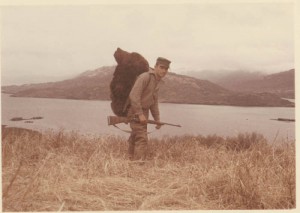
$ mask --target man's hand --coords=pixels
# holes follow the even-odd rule
[[[147,120],[144,114],[140,114],[139,116],[139,120],[141,124],[147,124]]]
[[[156,125],[155,129],[156,127],[156,129],[160,129],[162,125]]]

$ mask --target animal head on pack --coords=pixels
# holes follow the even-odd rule
[[[130,53],[121,49],[122,48],[117,48],[117,49],[114,54],[114,57],[120,68],[123,72],[129,73],[133,73],[133,75],[139,74],[143,72],[148,71],[149,67],[149,63],[148,62],[143,56],[138,53],[134,52]]]

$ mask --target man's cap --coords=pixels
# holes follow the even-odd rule
[[[156,63],[157,64],[159,64],[167,67],[168,69],[170,64],[171,62],[171,61],[167,59],[162,57],[158,57]]]

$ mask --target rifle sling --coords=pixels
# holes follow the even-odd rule
[[[114,123],[113,126],[122,131],[128,133],[132,133],[132,131],[122,129],[116,125]],[[154,131],[148,132],[146,133],[148,134],[153,133],[153,132],[157,130],[157,129],[152,130]]]

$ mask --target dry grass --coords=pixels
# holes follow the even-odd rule
[[[233,209],[286,209],[295,208],[295,143],[284,143],[279,146],[272,146],[265,141],[263,137],[257,134],[245,134],[229,138],[222,138],[217,136],[199,137],[186,136],[166,138],[150,141],[150,153],[149,160],[143,165],[128,161],[126,156],[127,146],[126,139],[114,136],[104,137],[95,137],[60,131],[59,133],[49,132],[42,135],[29,132],[14,134],[7,133],[2,143],[3,211],[56,211],[120,210],[158,210]]]

